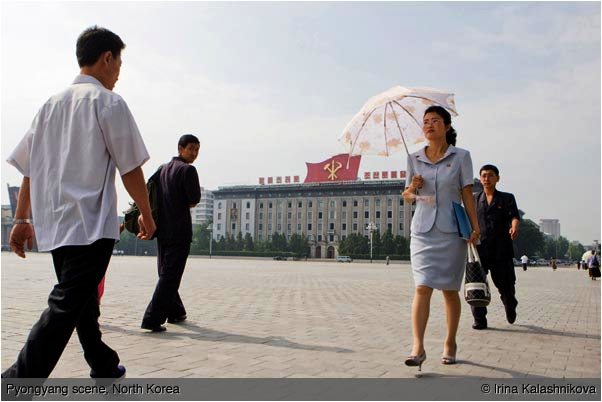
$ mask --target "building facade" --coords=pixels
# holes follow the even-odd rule
[[[539,224],[539,228],[541,232],[550,235],[554,239],[558,239],[560,236],[560,224],[558,219],[540,219]]]
[[[9,242],[10,232],[12,230],[13,222],[13,215],[12,210],[10,205],[1,205],[1,235],[2,251],[10,250]]]
[[[207,224],[213,219],[213,215],[214,197],[212,192],[205,189],[201,186],[201,199],[198,205],[190,209],[192,220],[192,224]]]
[[[273,233],[285,234],[289,240],[293,234],[305,235],[309,240],[312,258],[335,258],[338,253],[338,243],[353,232],[369,237],[369,232],[366,228],[369,223],[373,223],[382,234],[390,229],[393,235],[400,235],[409,238],[411,218],[415,205],[406,205],[401,195],[405,185],[405,179],[390,180],[346,181],[272,185],[221,187],[214,192],[213,229],[213,239],[232,235],[236,236],[240,231],[244,237],[248,233],[257,241],[271,240]]]

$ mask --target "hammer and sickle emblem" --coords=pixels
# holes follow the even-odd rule
[[[331,180],[335,180],[337,177],[336,172],[342,168],[342,164],[340,162],[336,162],[334,159],[330,162],[332,163],[328,163],[324,166],[324,170],[328,171],[329,173],[328,179]]]

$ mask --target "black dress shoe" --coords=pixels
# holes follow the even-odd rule
[[[176,324],[184,321],[187,319],[187,315],[184,314],[184,315],[178,317],[172,318],[168,318],[167,322],[171,324]]]
[[[515,321],[517,317],[516,309],[515,308],[513,309],[506,310],[506,316],[508,323],[513,324]]]
[[[125,377],[126,369],[123,365],[118,365],[112,372],[103,374],[92,371],[90,373],[90,377],[93,378],[123,378]]]
[[[166,327],[161,325],[157,325],[151,326],[153,325],[148,325],[142,324],[141,327],[143,329],[149,330],[152,332],[161,332],[166,331]]]
[[[472,326],[473,329],[478,330],[482,330],[487,329],[487,323],[485,322],[474,322]]]

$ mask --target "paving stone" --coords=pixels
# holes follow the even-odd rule
[[[189,258],[180,293],[188,311],[188,319],[180,325],[167,324],[168,331],[154,334],[140,329],[140,320],[156,284],[155,258],[147,257],[114,257],[110,263],[101,310],[100,324],[104,340],[118,352],[129,377],[279,378],[412,378],[416,377],[533,378],[600,378],[600,281],[595,282],[574,268],[517,270],[518,319],[514,325],[508,324],[496,290],[488,314],[489,330],[473,331],[470,309],[463,301],[458,340],[458,365],[444,366],[440,362],[446,330],[442,292],[434,292],[425,342],[428,357],[421,372],[402,364],[412,345],[410,310],[414,291],[410,265],[397,263],[392,265],[357,263],[343,265],[326,261],[288,262],[254,259]],[[47,296],[55,281],[50,254],[29,253],[24,261],[10,253],[2,253],[1,331],[2,371],[13,363],[31,328],[47,305]],[[75,333],[51,376],[86,378],[90,373]]]

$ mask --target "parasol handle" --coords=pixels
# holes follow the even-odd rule
[[[406,151],[407,159],[412,169],[415,173],[415,174],[419,174],[414,163],[414,162],[411,157],[406,143],[404,135],[399,123],[397,115],[393,107],[391,107],[399,133],[403,143],[405,151]],[[418,189],[416,189],[416,195],[418,195]]]

